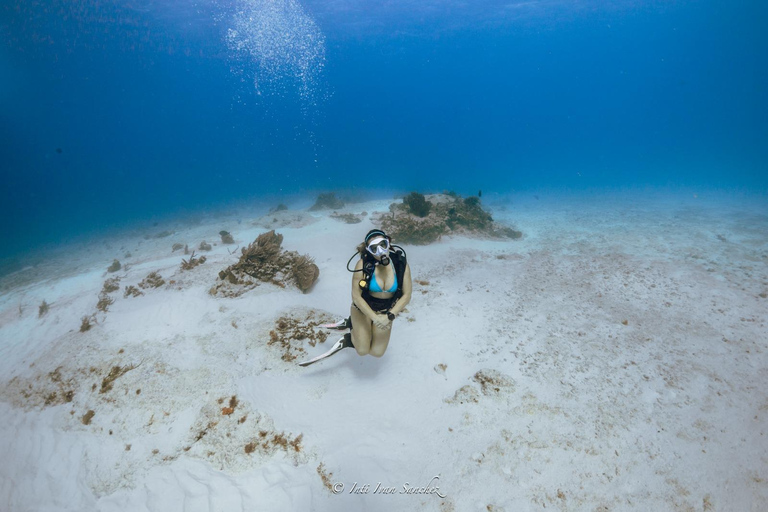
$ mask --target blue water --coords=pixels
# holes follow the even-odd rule
[[[768,6],[759,1],[535,1],[507,2],[310,0],[304,1],[147,1],[7,0],[0,9],[0,172],[1,258],[79,236],[175,213],[306,192],[333,190],[372,195],[390,190],[510,192],[545,187],[575,190],[638,186],[718,187],[763,192],[768,186],[768,38],[764,29]]]

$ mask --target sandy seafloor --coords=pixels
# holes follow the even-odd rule
[[[199,268],[181,273],[179,252],[171,253],[171,243],[217,242],[220,229],[230,230],[241,247],[266,230],[252,224],[271,204],[166,220],[58,249],[17,274],[4,277],[0,305],[0,511],[380,511],[675,510],[757,511],[768,509],[768,201],[764,195],[698,190],[638,190],[572,194],[534,193],[482,197],[496,219],[513,225],[525,234],[518,242],[449,237],[429,246],[406,246],[415,282],[413,301],[395,323],[390,347],[383,358],[360,357],[350,349],[307,369],[282,360],[280,350],[266,343],[278,317],[340,318],[348,314],[351,278],[344,265],[370,224],[371,211],[386,211],[391,200],[384,199],[349,205],[347,212],[369,212],[363,223],[348,225],[317,211],[308,225],[279,227],[284,248],[313,256],[322,273],[311,293],[264,284],[236,299],[208,295],[219,271],[236,260],[231,246],[216,245]],[[81,316],[93,314],[105,278],[122,277],[114,302],[89,332],[79,333]],[[122,291],[154,270],[173,283],[126,299]],[[114,366],[134,366],[101,393],[103,380]],[[443,494],[402,494],[403,486],[418,487],[431,483]],[[311,356],[326,350],[337,334],[320,346],[296,341]],[[128,266],[112,275],[105,270],[115,257]],[[290,202],[293,211],[306,210],[311,198]],[[395,488],[396,494],[373,494],[377,484]],[[164,239],[143,238],[165,229],[175,233]],[[38,304],[49,301],[51,310],[39,319]],[[232,396],[238,397],[232,414],[223,414]],[[249,454],[244,448],[250,442],[265,443]]]

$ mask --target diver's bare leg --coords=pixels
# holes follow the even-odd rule
[[[362,356],[366,355],[370,352],[371,344],[371,334],[372,322],[360,311],[355,306],[351,306],[350,312],[353,328],[351,331],[353,344],[358,354]]]
[[[376,357],[382,357],[387,349],[391,334],[391,324],[389,329],[378,329],[374,325],[372,335],[372,341],[370,349],[370,354]]]

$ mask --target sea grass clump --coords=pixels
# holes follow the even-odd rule
[[[38,317],[40,318],[46,314],[49,310],[50,307],[48,303],[44,300],[43,300],[39,307],[39,313]]]

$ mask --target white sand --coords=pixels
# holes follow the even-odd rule
[[[221,243],[206,254],[208,261],[190,272],[179,272],[182,255],[169,249],[173,242],[218,241],[218,230],[229,229],[242,247],[263,232],[244,211],[185,225],[179,221],[74,249],[58,268],[50,263],[33,282],[7,289],[0,298],[0,415],[0,511],[372,511],[683,510],[754,511],[768,509],[768,328],[768,202],[765,197],[703,191],[633,191],[567,196],[544,191],[507,197],[484,196],[496,219],[512,222],[526,234],[520,242],[449,238],[428,247],[405,246],[416,282],[412,303],[395,324],[391,344],[384,358],[359,357],[350,349],[306,369],[282,360],[280,350],[266,344],[279,316],[340,318],[348,315],[351,276],[343,267],[371,221],[348,226],[317,212],[315,223],[296,222],[278,230],[284,237],[283,248],[314,256],[322,275],[310,294],[265,284],[233,300],[207,294],[219,271],[236,260]],[[93,314],[103,282],[114,274],[122,278],[114,302],[89,332],[79,333],[81,316]],[[122,291],[154,270],[175,283],[124,299]],[[107,392],[100,392],[103,380],[114,366],[130,367]],[[403,486],[422,487],[432,482],[443,496],[402,494]],[[349,212],[386,211],[389,200],[351,205]],[[294,445],[271,444],[246,454],[247,443],[276,437]],[[336,336],[315,347],[299,341],[309,357],[326,350]],[[109,276],[105,270],[115,257],[132,266]],[[335,495],[324,485],[320,472],[344,489]],[[173,229],[171,237],[145,240],[142,235]],[[373,495],[378,484],[396,488],[394,495]],[[221,414],[233,394],[238,398],[233,414]],[[37,307],[44,298],[52,306],[41,319]],[[482,386],[477,372],[499,380]],[[95,411],[89,425],[81,421],[88,410]],[[62,400],[65,391],[75,391],[70,403]],[[365,492],[361,494],[348,493],[355,483]]]

